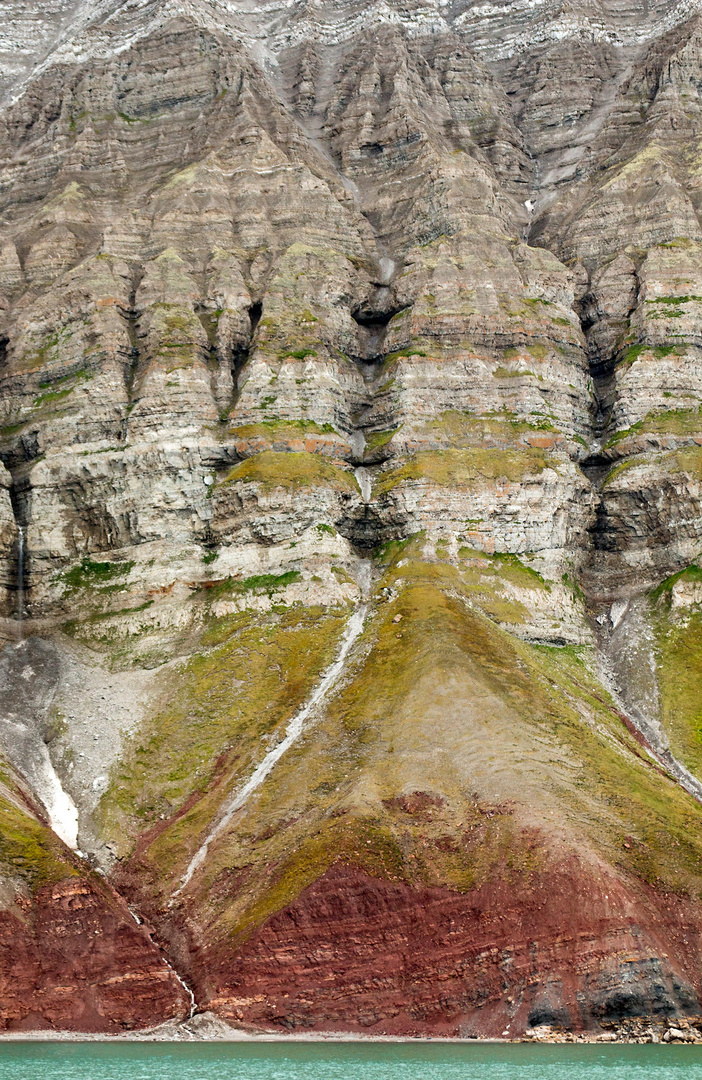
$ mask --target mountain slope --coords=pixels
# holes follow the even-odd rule
[[[0,581],[4,618],[2,746],[35,809],[11,827],[44,843],[77,818],[77,846],[150,926],[163,954],[194,990],[198,1005],[236,1022],[270,1027],[502,1035],[544,1023],[589,1029],[633,1015],[657,1017],[700,1013],[700,702],[696,687],[702,423],[700,419],[699,5],[559,4],[232,4],[151,2],[50,7],[5,89],[0,148]],[[186,1013],[185,991],[170,981],[132,1016],[105,999],[90,1012],[90,1027],[113,1030]],[[13,1024],[76,1026],[82,1005],[60,1014],[37,1003],[38,981],[7,1014]],[[52,886],[71,881],[83,863],[63,849]],[[32,13],[20,4],[8,48],[27,41]],[[151,941],[139,937],[147,965],[161,963]],[[119,971],[142,970],[126,952]],[[25,649],[34,673],[22,682]]]

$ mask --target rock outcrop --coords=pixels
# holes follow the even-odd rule
[[[187,1017],[190,1007],[189,995],[143,927],[138,924],[122,899],[49,829],[41,808],[36,807],[23,781],[3,764],[0,789],[0,1021],[3,1030],[69,1030],[85,1032],[116,1032],[152,1026],[166,1017]]]
[[[3,34],[0,133],[0,596],[3,639],[0,735],[30,808],[13,826],[42,861],[52,826],[86,855],[53,854],[67,871],[45,881],[28,856],[21,933],[15,976],[0,998],[5,1024],[119,1030],[181,1015],[186,995],[157,949],[194,989],[198,1006],[241,1024],[519,1036],[529,1025],[588,1029],[631,1016],[696,1016],[700,1010],[702,755],[700,736],[702,489],[702,243],[699,132],[702,17],[694,1],[504,4],[339,0],[325,5],[173,0],[56,3],[37,13],[20,1]],[[369,607],[339,679],[305,716],[302,732],[235,814],[226,808],[313,695],[339,651],[350,616]],[[64,937],[75,977],[59,1008],[50,981],[67,961],[55,949],[42,969],[46,928],[71,910]],[[153,940],[125,916],[118,893],[153,927]],[[0,848],[0,881],[14,882],[13,857]],[[93,922],[110,946],[84,949]]]

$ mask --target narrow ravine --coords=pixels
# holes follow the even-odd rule
[[[49,643],[37,638],[23,639],[24,592],[25,588],[25,528],[18,524],[17,541],[16,611],[18,643],[6,647],[0,659],[0,744],[14,765],[27,781],[36,797],[44,807],[50,827],[72,850],[77,850],[78,810],[70,795],[65,791],[52,762],[44,736],[43,725],[58,683],[59,667],[55,650]]]
[[[44,807],[50,828],[71,848],[77,851],[78,810],[70,795],[65,791],[53,765],[45,742],[32,723],[25,720],[23,716],[5,712],[0,718],[0,741],[9,759],[26,780],[36,798]],[[23,643],[13,648],[19,651]]]
[[[610,695],[618,711],[622,713],[641,738],[645,748],[649,753],[675,780],[684,790],[702,804],[702,784],[672,753],[668,745],[666,736],[658,724],[643,715],[638,709],[630,707],[622,699],[607,668],[606,659],[599,664],[598,673],[600,681]]]
[[[371,499],[372,487],[370,476],[367,469],[363,466],[359,466],[354,470],[354,474],[357,480],[364,503],[369,503]]]
[[[70,848],[77,851],[78,841],[78,810],[70,795],[65,791],[51,761],[46,745],[42,743],[39,752],[43,761],[41,771],[37,770],[32,778],[33,788],[45,807],[51,828]]]
[[[22,640],[24,600],[24,547],[25,543],[24,530],[24,526],[18,525],[18,537],[17,544],[18,548],[17,577],[17,607],[18,637]]]
[[[363,630],[369,607],[367,600],[370,582],[370,560],[363,560],[359,577],[362,599],[351,615],[342,636],[340,649],[337,658],[326,671],[309,699],[288,723],[285,736],[275,747],[268,752],[244,785],[236,791],[223,807],[219,817],[189,863],[180,886],[174,894],[173,900],[185,889],[195,873],[205,860],[210,846],[225,830],[234,816],[245,804],[253,793],[260,787],[275,765],[305,731],[307,722],[316,707],[322,703],[337,683],[344,672],[348,655]]]
[[[597,673],[601,683],[610,695],[616,707],[639,736],[646,750],[675,780],[684,790],[702,804],[702,783],[675,756],[670,749],[666,733],[659,721],[651,715],[647,709],[629,700],[630,696],[617,669],[616,657],[606,640],[599,643]],[[640,631],[637,635],[642,647],[646,646]],[[656,670],[649,660],[647,665],[652,673]],[[627,613],[623,613],[621,619],[623,623]]]
[[[702,804],[702,784],[671,751],[666,733],[656,716],[659,706],[655,659],[646,631],[646,620],[639,609],[644,597],[615,600],[594,619],[598,625],[597,676],[631,729],[636,732],[644,748],[688,794]],[[597,578],[597,557],[611,549],[611,538],[606,535],[608,510],[602,491],[604,481],[617,459],[602,452],[602,448],[618,431],[612,416],[617,393],[615,369],[621,350],[620,338],[616,336],[603,353],[601,344],[593,333],[603,318],[597,293],[589,288],[574,306],[587,344],[589,373],[593,382],[596,411],[591,418],[590,453],[579,465],[597,499],[595,526],[590,532],[590,579]],[[620,661],[632,655],[639,655],[639,669],[633,677],[625,674]],[[624,316],[628,327],[640,297],[640,281],[636,277],[636,299]],[[642,683],[651,683],[651,692],[648,699],[640,694]]]

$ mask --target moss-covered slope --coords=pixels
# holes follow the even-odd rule
[[[633,1013],[696,1011],[700,986],[694,947],[702,917],[702,809],[643,749],[593,673],[590,649],[531,645],[500,628],[481,608],[486,595],[517,581],[524,590],[542,591],[545,584],[527,570],[486,560],[486,583],[476,592],[475,568],[425,556],[421,536],[381,560],[367,622],[336,690],[255,793],[209,846],[206,860],[183,885],[188,864],[228,798],[264,753],[254,723],[210,775],[164,768],[164,746],[173,765],[187,759],[172,732],[174,711],[162,712],[124,760],[102,804],[108,815],[132,787],[132,806],[147,806],[167,775],[179,788],[160,821],[129,844],[115,873],[120,886],[158,923],[160,934],[196,986],[199,1000],[235,1020],[268,1025],[371,1028],[378,1031],[474,1031],[517,1034],[540,1017],[580,1026]],[[256,642],[243,624],[228,641],[192,664],[255,663],[262,647],[271,661],[295,631],[284,621],[260,630]],[[174,697],[187,708],[189,740],[199,712],[216,702],[209,679],[188,677]],[[330,657],[342,622],[337,617],[324,632]],[[251,688],[239,683],[234,689],[238,709],[249,707]],[[301,683],[277,721],[289,718],[305,692]],[[326,654],[317,646],[317,672]]]

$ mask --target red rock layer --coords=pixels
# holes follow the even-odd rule
[[[553,871],[510,882],[498,879],[465,895],[442,888],[418,888],[374,878],[353,867],[337,865],[303,892],[294,903],[268,920],[236,954],[208,960],[213,989],[207,1005],[229,1019],[257,1025],[374,1031],[392,1034],[520,1035],[529,1024],[562,1023],[577,1029],[628,1015],[698,1013],[699,974],[691,961],[699,954],[700,911],[671,896],[637,893],[612,874],[586,868],[575,857]]]
[[[0,1030],[58,1029],[91,1032],[110,1032],[150,1026],[172,1017],[187,1015],[187,994],[146,933],[135,924],[121,901],[110,890],[82,877],[72,877],[57,884],[39,889],[31,900],[23,898],[16,902],[16,914],[9,910],[0,911]]]

